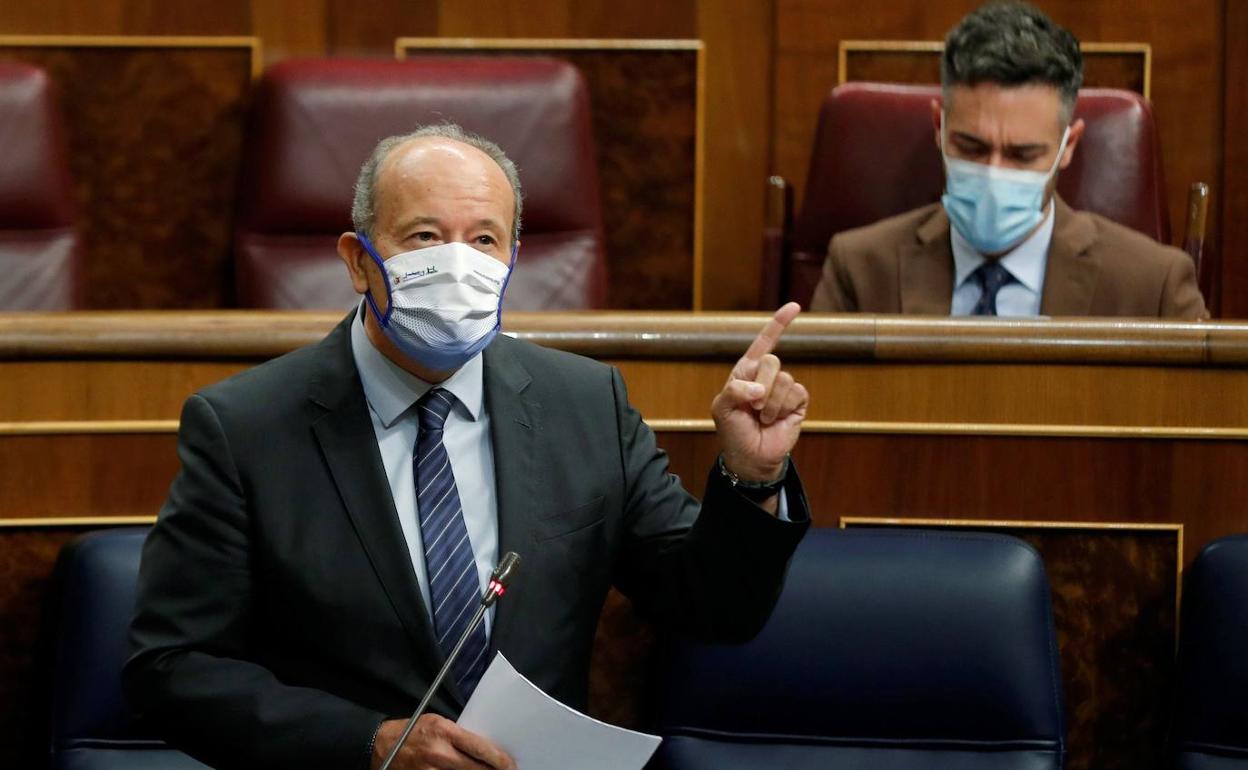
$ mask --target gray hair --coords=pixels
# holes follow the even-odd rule
[[[395,148],[411,140],[429,137],[445,138],[476,148],[494,160],[504,173],[514,193],[514,209],[512,235],[513,246],[518,239],[520,231],[523,196],[518,173],[514,163],[497,144],[450,122],[420,126],[406,134],[387,137],[381,140],[361,167],[355,186],[351,215],[354,229],[373,239],[376,213],[376,184],[380,169],[386,159]]]
[[[1040,10],[1024,2],[993,2],[979,8],[968,15],[947,34],[941,65],[941,78],[945,102],[949,103],[951,87],[955,85],[973,86],[985,81],[1011,87],[1028,84],[1046,84],[1057,88],[1062,101],[1062,119],[1070,123],[1083,77],[1083,62],[1078,41],[1072,33],[1056,24]]]

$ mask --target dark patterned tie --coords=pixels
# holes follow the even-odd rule
[[[971,315],[984,316],[997,316],[997,295],[1001,288],[1009,284],[1015,280],[1014,276],[1005,268],[995,261],[987,261],[977,268],[974,274],[981,288],[981,295],[973,310]]]
[[[431,597],[434,629],[441,651],[448,656],[468,625],[479,602],[481,591],[476,565],[450,463],[443,441],[443,427],[455,397],[445,390],[433,388],[417,402],[419,429],[414,458],[417,508]],[[469,697],[484,672],[487,641],[484,625],[477,625],[451,669],[464,697]]]

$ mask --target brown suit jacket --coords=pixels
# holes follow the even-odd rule
[[[1041,300],[1041,314],[1052,316],[1119,316],[1200,319],[1209,317],[1196,282],[1194,263],[1184,251],[1162,244],[1096,214],[1075,211],[1057,197],[1054,229]],[[811,305],[811,311],[947,315],[951,312],[954,272],[949,220],[942,206],[937,203],[834,236]]]

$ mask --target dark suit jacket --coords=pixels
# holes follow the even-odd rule
[[[1095,214],[1075,211],[1057,197],[1054,228],[1041,300],[1042,316],[1119,316],[1197,319],[1209,317],[1196,282],[1193,260],[1186,254]],[[837,234],[832,238],[821,278],[811,302],[811,311],[949,315],[955,274],[948,218],[939,202],[865,227]]]
[[[222,767],[336,769],[365,766],[369,742],[382,718],[408,716],[442,662],[396,514],[351,352],[348,319],[324,340],[211,387],[186,401],[179,437],[180,472],[145,547],[125,685],[132,703],[176,745],[208,763]],[[702,511],[671,474],[650,430],[630,406],[618,370],[590,360],[500,336],[484,353],[484,384],[496,465],[500,552],[517,551],[523,560],[517,582],[497,606],[491,644],[536,684],[573,707],[585,708],[591,644],[606,591],[615,583],[646,615],[702,636],[728,640],[749,638],[765,620],[779,591],[788,559],[809,522],[806,504],[794,473],[787,488],[794,523],[780,522],[751,504],[713,473]],[[434,711],[456,716],[464,701],[452,685],[434,699]]]

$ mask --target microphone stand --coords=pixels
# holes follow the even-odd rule
[[[513,552],[509,552],[503,558],[495,570],[468,627],[464,631],[424,695],[417,708],[407,722],[403,731],[381,766],[379,770],[388,770],[413,730],[419,718],[425,713],[432,698],[442,683],[473,631],[482,620],[485,612],[505,591],[520,558]]]

